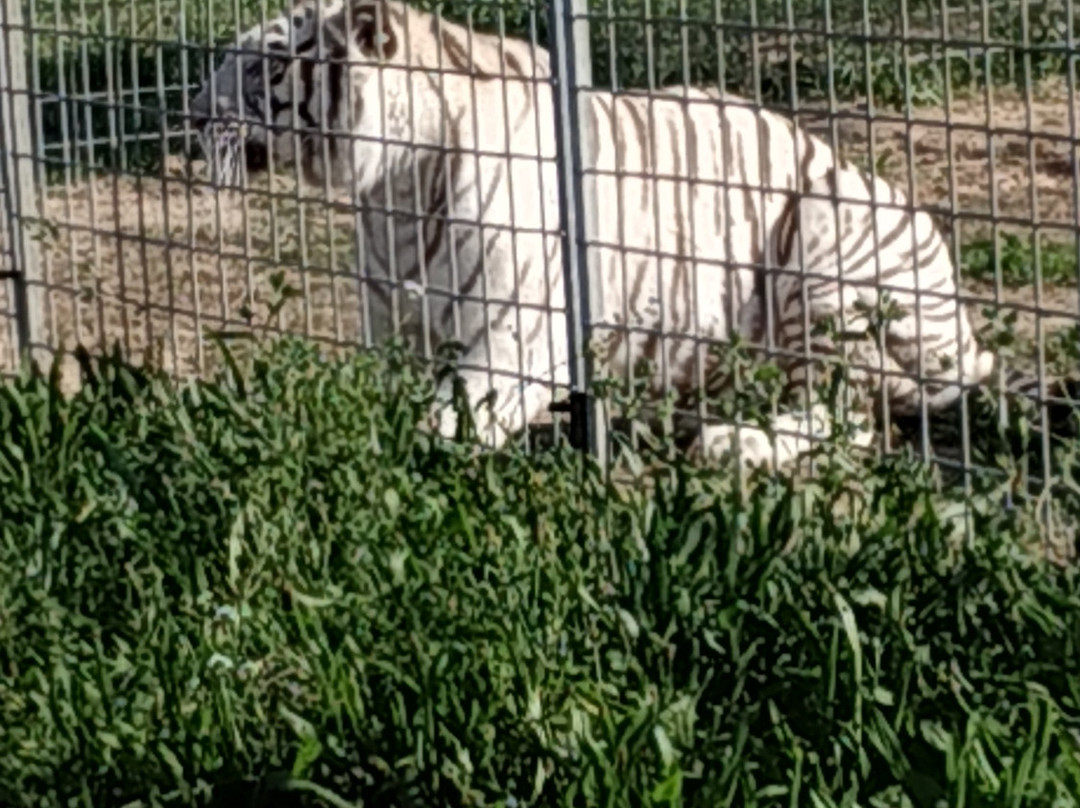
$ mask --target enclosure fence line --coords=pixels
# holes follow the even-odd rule
[[[617,250],[597,235],[618,200],[599,198],[592,115],[584,113],[590,92],[645,92],[657,99],[665,87],[688,85],[738,92],[752,109],[782,108],[823,141],[907,193],[912,206],[932,212],[950,230],[946,243],[965,285],[958,297],[1002,345],[1023,336],[1036,376],[1048,378],[1051,352],[1075,353],[1080,293],[1080,186],[1075,85],[1077,23],[1071,2],[1013,3],[965,0],[925,3],[724,0],[630,0],[626,2],[494,0],[445,9],[446,18],[484,17],[475,29],[544,44],[551,57],[551,76],[530,80],[552,90],[559,226],[567,331],[568,391],[551,382],[556,411],[568,412],[572,443],[609,460],[611,423],[588,389],[597,374],[591,350],[594,329],[639,337],[631,321],[616,322],[597,279],[598,254]],[[106,350],[114,342],[181,375],[207,371],[207,336],[256,327],[252,310],[273,297],[267,330],[298,333],[346,349],[368,340],[370,296],[356,211],[328,192],[301,188],[299,170],[285,182],[229,196],[188,172],[187,157],[200,151],[192,133],[190,101],[221,61],[211,51],[279,10],[266,0],[144,0],[95,5],[79,0],[0,0],[0,373],[12,374],[19,356],[80,345]],[[981,437],[965,409],[947,462],[964,473],[980,463],[974,443]],[[1052,458],[1045,432],[1035,471],[1048,478]],[[731,262],[690,259],[704,271],[724,272]],[[983,307],[1017,316],[1015,324],[981,317]],[[920,426],[919,450],[932,454],[929,432]],[[655,240],[647,257],[673,262]],[[670,339],[651,323],[647,338]]]

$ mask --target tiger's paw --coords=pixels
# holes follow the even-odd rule
[[[707,425],[692,448],[692,452],[711,462],[718,462],[734,454],[743,466],[750,468],[761,467],[772,468],[775,457],[774,446],[768,435],[762,430],[755,427],[730,425]]]

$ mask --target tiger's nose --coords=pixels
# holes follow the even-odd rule
[[[190,103],[188,113],[188,118],[191,128],[202,129],[214,121],[224,121],[233,116],[233,105],[219,95],[215,103],[211,103],[212,99],[209,93],[205,91],[198,94]]]

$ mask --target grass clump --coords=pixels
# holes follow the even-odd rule
[[[932,472],[905,455],[858,461],[834,447],[813,483],[761,476],[742,485],[731,467],[707,469],[673,458],[633,486],[610,484],[596,467],[560,444],[541,453],[473,451],[467,444],[434,439],[413,427],[432,399],[432,376],[395,349],[332,361],[301,341],[282,340],[220,378],[179,387],[114,360],[88,361],[83,391],[64,399],[51,379],[29,373],[0,389],[0,803],[11,806],[256,804],[475,805],[1074,805],[1080,792],[1080,590],[1075,571],[1049,567],[1020,548],[1038,534],[1034,502],[1003,507],[997,484],[977,479],[966,501],[943,491]],[[966,524],[975,540],[958,541]]]
[[[1045,240],[1036,246],[1034,234],[1027,234],[1026,239],[1015,233],[1001,233],[997,245],[993,239],[980,239],[961,246],[961,264],[964,275],[970,279],[994,283],[1000,271],[1001,284],[1005,287],[1017,288],[1034,287],[1038,271],[1043,284],[1075,286],[1079,281],[1076,244]]]

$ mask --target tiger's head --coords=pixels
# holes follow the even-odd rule
[[[310,180],[326,174],[324,145],[329,151],[331,177],[340,178],[340,161],[349,150],[341,144],[357,131],[355,125],[365,104],[365,80],[375,73],[369,67],[400,60],[396,22],[402,12],[392,0],[306,0],[281,16],[243,32],[220,65],[190,104],[191,119],[214,183],[220,186],[240,186],[249,175],[266,170],[273,156],[274,164],[288,164],[300,158],[301,168]]]

